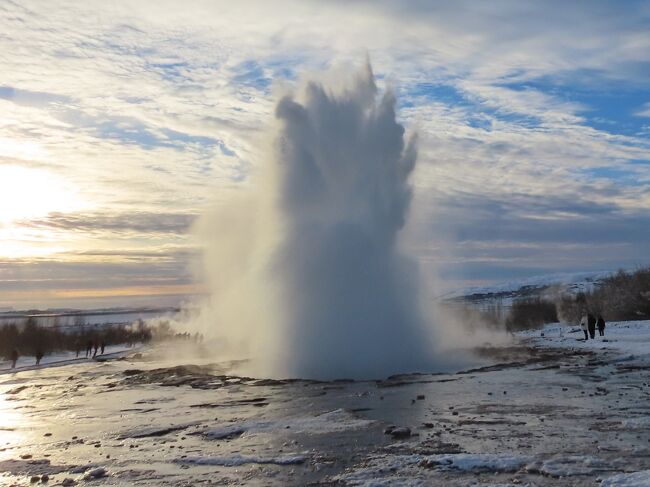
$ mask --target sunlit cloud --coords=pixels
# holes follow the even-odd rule
[[[420,135],[420,162],[413,178],[416,193],[409,233],[419,239],[415,247],[421,250],[422,262],[441,261],[444,272],[472,282],[564,269],[573,257],[576,267],[606,269],[640,262],[647,242],[645,214],[650,210],[650,136],[648,99],[650,7],[641,1],[623,10],[617,2],[599,2],[592,8],[564,2],[453,2],[267,2],[243,0],[235,3],[225,1],[171,2],[7,2],[0,6],[1,73],[0,107],[0,259],[14,259],[6,266],[24,271],[25,261],[33,261],[28,274],[51,272],[38,259],[60,259],[86,269],[90,281],[119,271],[87,265],[109,259],[113,265],[127,261],[133,274],[148,276],[150,254],[166,255],[166,267],[157,261],[159,276],[187,276],[190,254],[163,250],[192,246],[185,233],[191,221],[225,189],[245,185],[265,158],[263,139],[277,93],[304,74],[335,64],[359,64],[369,54],[381,88],[395,87],[401,121]],[[67,269],[57,289],[83,289]],[[625,258],[607,249],[625,247]],[[591,265],[575,248],[593,255]]]

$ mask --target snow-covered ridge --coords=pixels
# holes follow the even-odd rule
[[[599,271],[595,272],[563,273],[548,274],[517,280],[507,281],[486,286],[467,287],[455,290],[438,297],[439,300],[448,302],[459,301],[474,302],[503,300],[508,301],[518,298],[540,296],[551,289],[566,294],[576,294],[580,292],[587,292],[595,288],[606,278],[612,275],[614,271]]]

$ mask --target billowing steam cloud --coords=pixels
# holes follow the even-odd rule
[[[380,96],[369,65],[339,87],[312,80],[303,84],[301,91],[280,97],[275,112],[277,121],[270,159],[248,192],[224,199],[218,210],[200,221],[199,231],[210,239],[205,252],[208,283],[213,292],[211,305],[203,318],[226,337],[230,347],[244,347],[258,375],[318,378],[355,377],[373,378],[401,372],[431,369],[433,353],[431,326],[424,318],[419,295],[419,280],[416,264],[398,251],[397,237],[407,218],[412,192],[408,179],[416,164],[415,137],[405,139],[405,130],[396,120],[394,95],[389,91]]]

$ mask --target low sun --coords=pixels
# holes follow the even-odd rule
[[[14,165],[0,165],[0,224],[7,225],[25,220],[43,217],[52,212],[66,212],[78,209],[81,205],[81,200],[75,187],[59,176],[48,170]]]

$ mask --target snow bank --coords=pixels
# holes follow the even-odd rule
[[[338,409],[312,417],[303,417],[268,420],[253,420],[240,423],[226,424],[202,431],[201,434],[207,438],[216,440],[243,435],[251,435],[265,433],[272,433],[281,431],[295,433],[321,434],[361,429],[366,428],[375,423],[370,420],[359,419],[351,413],[343,409]]]
[[[600,485],[602,487],[646,487],[650,486],[650,470],[641,471],[632,473],[618,474],[603,480]]]
[[[233,454],[233,455],[202,457],[187,457],[174,460],[174,463],[189,465],[199,465],[222,466],[230,467],[233,466],[239,466],[247,464],[264,464],[287,465],[291,465],[304,463],[308,458],[303,455],[285,455],[274,457],[244,456],[246,455]]]

